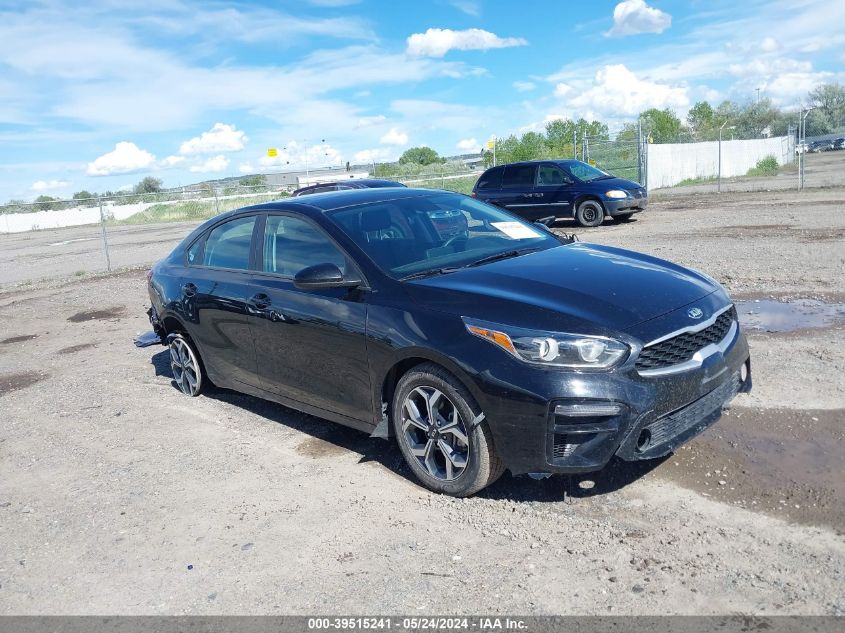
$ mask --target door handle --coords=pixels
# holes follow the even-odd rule
[[[271,305],[271,300],[269,296],[263,293],[258,293],[249,299],[247,302],[249,305],[260,310],[264,310]]]
[[[182,286],[182,291],[186,297],[191,297],[196,294],[198,289],[196,285],[190,282],[188,282]]]

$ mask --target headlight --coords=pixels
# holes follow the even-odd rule
[[[522,361],[543,366],[565,367],[575,369],[610,369],[624,361],[630,351],[627,344],[611,338],[549,332],[534,331],[486,322],[464,317],[463,319],[468,333],[491,342]]]
[[[606,197],[611,198],[618,199],[622,199],[627,198],[629,194],[625,191],[621,190],[610,190],[605,193]]]

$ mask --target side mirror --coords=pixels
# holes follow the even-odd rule
[[[330,263],[321,263],[300,270],[294,277],[294,286],[299,289],[304,290],[310,290],[330,288],[350,288],[362,285],[362,280],[356,277],[345,277],[337,265]]]

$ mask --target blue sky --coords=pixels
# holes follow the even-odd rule
[[[696,100],[753,100],[757,89],[780,105],[794,108],[815,84],[845,80],[845,2],[805,0],[563,2],[523,0],[301,0],[297,2],[223,3],[182,0],[91,0],[84,2],[0,0],[0,200],[124,188],[151,174],[172,186],[226,176],[301,167],[307,155],[309,166],[396,158],[409,146],[428,145],[445,155],[477,150],[488,137],[539,129],[553,117],[595,117],[609,122],[612,132],[643,109],[669,107],[683,114]],[[281,150],[275,161],[265,156],[268,146]]]

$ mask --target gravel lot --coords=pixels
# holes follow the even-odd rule
[[[841,472],[845,471],[845,322],[782,333],[751,333],[755,391],[738,397],[728,416],[667,460],[631,465],[619,463],[594,476],[540,481],[507,476],[474,499],[455,500],[430,494],[413,484],[394,445],[254,398],[220,390],[192,401],[173,388],[163,348],[134,349],[131,337],[147,328],[145,278],[140,269],[107,276],[73,273],[99,269],[99,242],[73,240],[92,232],[90,227],[0,237],[0,578],[0,614],[443,613],[665,614],[670,613],[845,614],[845,505]],[[845,304],[845,189],[819,189],[802,192],[667,196],[632,223],[577,231],[582,239],[637,249],[701,269],[723,282],[737,299],[816,299]],[[189,227],[161,225],[113,229],[120,265],[144,265],[165,254]],[[30,281],[56,273],[65,279]]]

